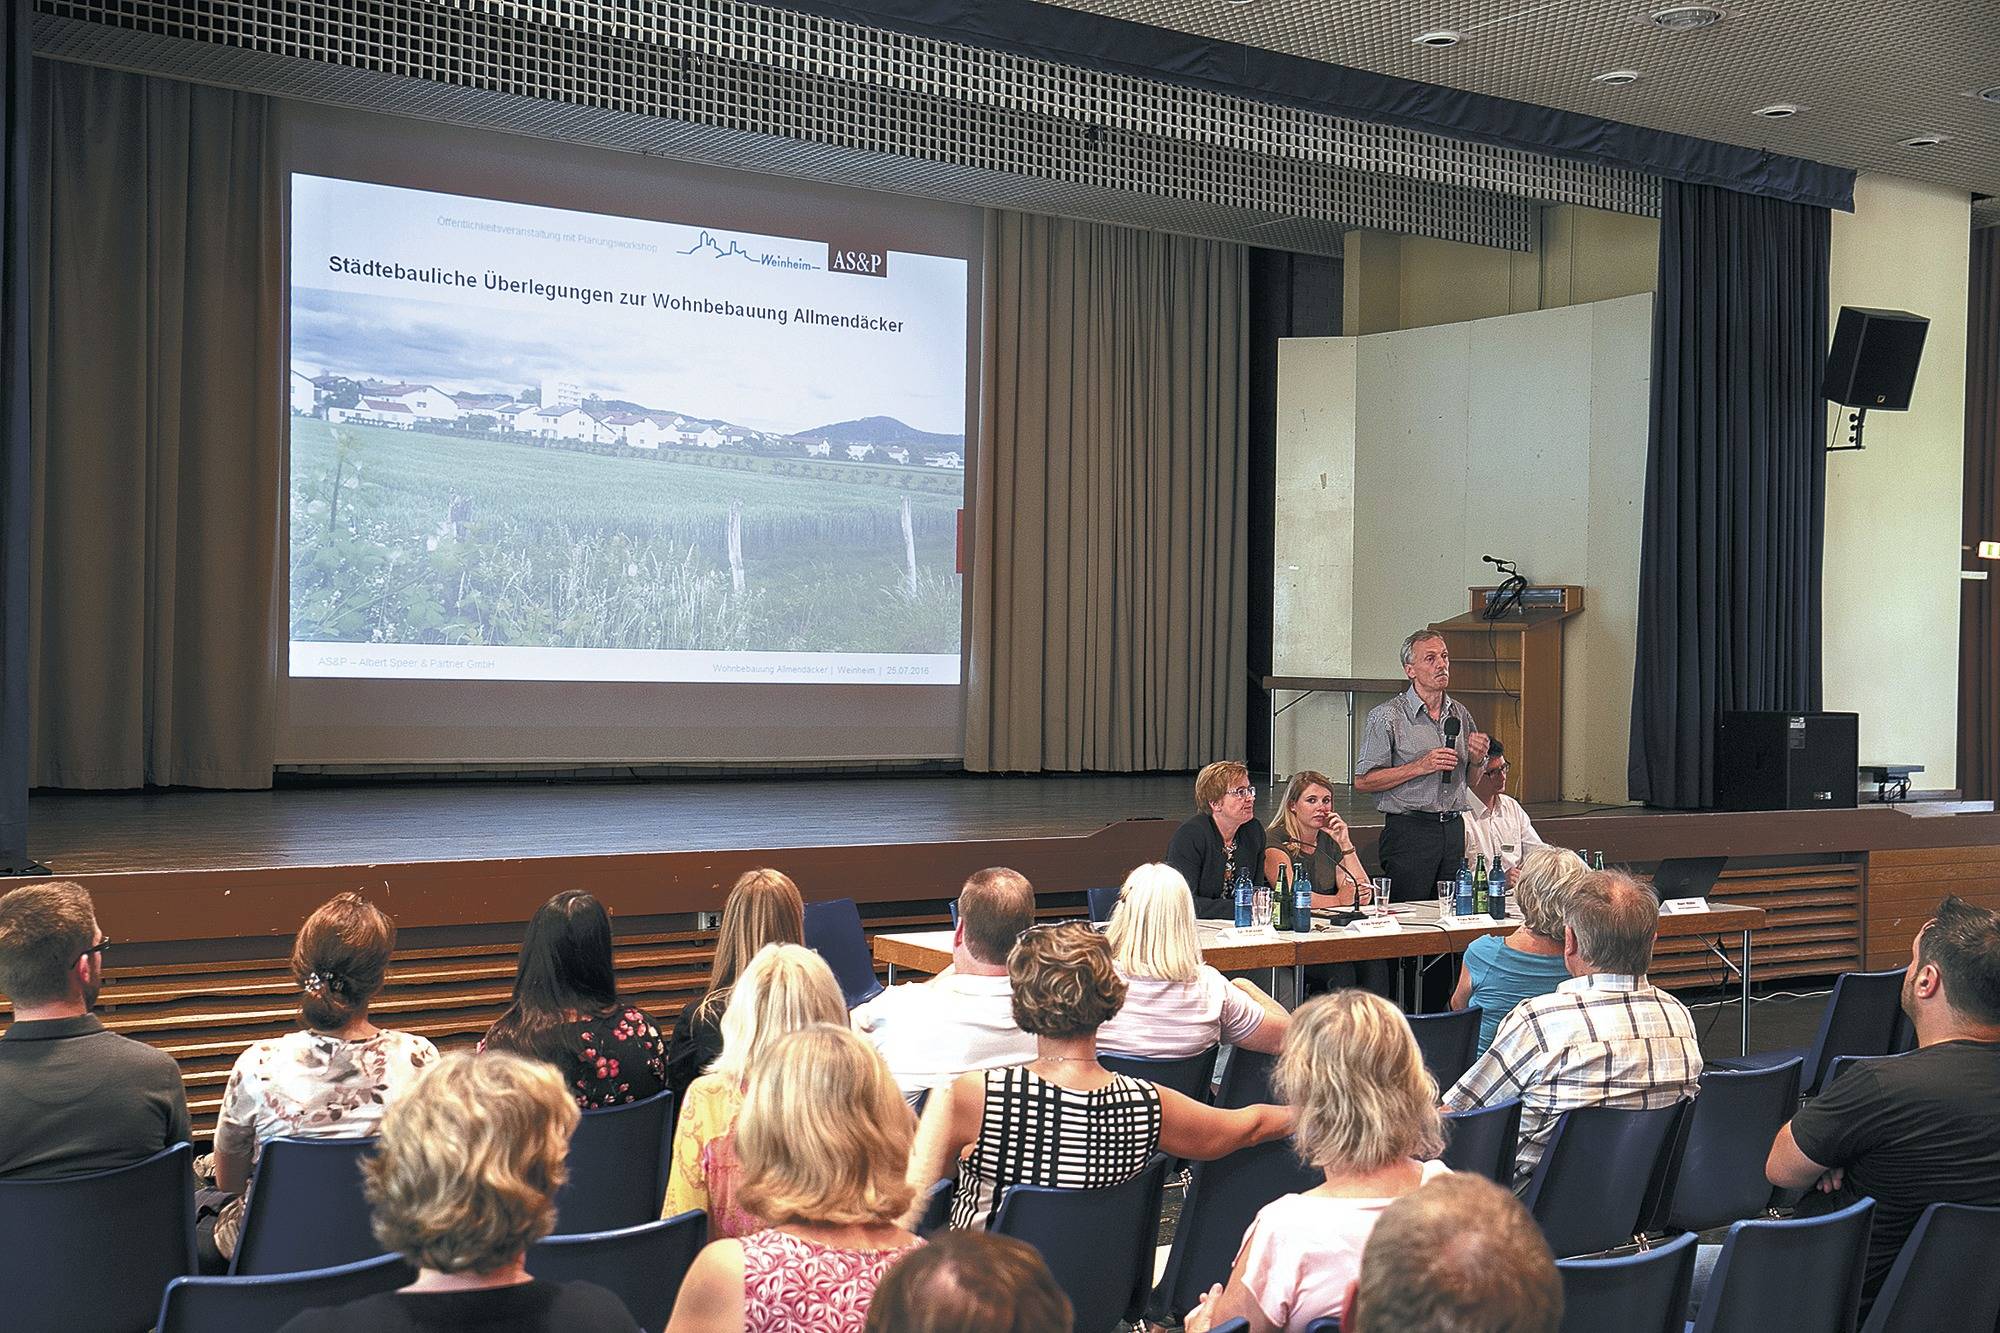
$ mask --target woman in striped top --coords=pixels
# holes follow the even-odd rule
[[[1129,874],[1106,932],[1115,967],[1127,986],[1125,1002],[1098,1034],[1098,1048],[1123,1055],[1167,1059],[1189,1057],[1225,1042],[1255,1051],[1275,1054],[1281,1047],[1291,1018],[1288,1012],[1247,979],[1225,980],[1218,970],[1202,962],[1193,902],[1184,877],[1168,864],[1141,865]]]
[[[1292,1117],[1288,1108],[1266,1105],[1230,1111],[1209,1107],[1168,1089],[1105,1070],[1097,1059],[1097,1032],[1123,1002],[1127,986],[1114,970],[1107,940],[1085,923],[1030,928],[1013,948],[1008,963],[1016,1023],[1037,1039],[1038,1057],[1029,1065],[966,1073],[928,1103],[911,1158],[910,1179],[919,1200],[956,1165],[958,1186],[951,1217],[953,1227],[983,1228],[1000,1194],[1016,1183],[1086,1189],[1116,1185],[1140,1173],[1155,1152],[1205,1161],[1288,1134]]]

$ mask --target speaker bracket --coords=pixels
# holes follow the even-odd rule
[[[1836,452],[1859,451],[1863,449],[1862,437],[1867,409],[1863,407],[1856,407],[1849,414],[1848,444],[1841,446],[1827,445],[1826,452]]]

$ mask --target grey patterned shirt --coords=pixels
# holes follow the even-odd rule
[[[1471,713],[1447,694],[1439,719],[1433,721],[1413,685],[1395,698],[1372,709],[1367,716],[1355,768],[1356,776],[1411,762],[1426,752],[1444,745],[1442,724],[1444,717],[1456,715],[1461,727],[1454,745],[1461,759],[1450,786],[1445,787],[1442,774],[1428,773],[1376,794],[1376,807],[1381,813],[1440,812],[1474,808],[1467,783],[1466,740],[1476,728]]]

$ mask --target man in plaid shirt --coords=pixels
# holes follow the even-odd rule
[[[1649,888],[1622,872],[1598,871],[1584,879],[1572,895],[1565,918],[1564,962],[1572,977],[1554,992],[1522,1001],[1502,1022],[1489,1049],[1441,1099],[1446,1112],[1481,1108],[1519,1097],[1523,1105],[1514,1184],[1521,1189],[1542,1156],[1560,1113],[1586,1107],[1654,1109],[1696,1094],[1703,1061],[1691,1014],[1678,999],[1649,985],[1647,978],[1657,927],[1658,906]]]

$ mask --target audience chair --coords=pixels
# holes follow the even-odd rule
[[[675,1121],[673,1092],[665,1091],[638,1102],[583,1112],[568,1151],[568,1180],[556,1197],[558,1216],[555,1235],[592,1234],[617,1231],[659,1220],[671,1161],[671,1147]]]
[[[707,1214],[693,1210],[665,1219],[598,1233],[551,1235],[529,1248],[526,1267],[533,1277],[559,1282],[589,1281],[616,1294],[642,1330],[665,1328],[685,1275],[707,1238]]]
[[[1667,1107],[1646,1110],[1593,1107],[1565,1112],[1559,1117],[1548,1147],[1521,1196],[1539,1224],[1554,1256],[1561,1258],[1592,1254],[1626,1244],[1644,1229],[1652,1214],[1671,1207],[1670,1171],[1676,1142],[1692,1103],[1685,1099]]]
[[[1091,922],[1100,924],[1109,922],[1122,894],[1122,886],[1091,888],[1087,890],[1088,915]]]
[[[1080,1190],[1021,1185],[1008,1188],[995,1213],[989,1230],[1027,1242],[1039,1252],[1075,1308],[1075,1333],[1106,1333],[1142,1315],[1151,1284],[1166,1160],[1158,1154],[1136,1177],[1114,1187]]]
[[[1211,1079],[1219,1048],[1211,1047],[1193,1056],[1171,1059],[1159,1059],[1100,1052],[1099,1061],[1108,1070],[1174,1090],[1197,1101],[1208,1101]]]
[[[0,1327],[83,1333],[144,1333],[153,1326],[163,1290],[173,1279],[194,1272],[194,1189],[190,1145],[181,1142],[128,1167],[60,1179],[0,1182]]]
[[[1812,1045],[1806,1049],[1794,1048],[1710,1061],[1710,1066],[1733,1070],[1772,1067],[1793,1058],[1804,1058],[1800,1092],[1807,1097],[1815,1095],[1824,1084],[1831,1062],[1840,1055],[1881,1056],[1895,1052],[1899,1040],[1900,1000],[1904,969],[1888,971],[1847,973],[1837,978]]]
[[[1691,1329],[1693,1333],[1767,1333],[1780,1329],[1835,1333],[1854,1333],[1874,1201],[1864,1199],[1826,1216],[1802,1219],[1740,1221],[1732,1225]]]
[[[1851,1069],[1897,1058],[1893,1055],[1866,1056],[1844,1055],[1835,1057],[1828,1065],[1820,1090],[1823,1092],[1834,1085],[1842,1074]]]
[[[1773,1138],[1796,1110],[1803,1060],[1796,1057],[1768,1069],[1737,1071],[1704,1069],[1691,1116],[1687,1143],[1678,1172],[1668,1224],[1673,1230],[1702,1231],[1761,1215],[1768,1209],[1773,1190],[1764,1173]]]
[[[384,1248],[373,1235],[370,1211],[364,1195],[360,1163],[376,1149],[375,1138],[327,1139],[280,1137],[266,1143],[259,1155],[229,1273],[234,1276],[284,1274],[320,1270],[382,1255]]]
[[[1441,1159],[1453,1170],[1475,1173],[1511,1189],[1518,1145],[1521,1104],[1517,1099],[1510,1099],[1491,1107],[1443,1114],[1447,1142]]]
[[[1929,1333],[1933,1330],[1961,1328],[1985,1332],[2000,1323],[2000,1265],[1994,1262],[2000,1251],[2000,1208],[1940,1203],[1927,1206],[1887,1274],[1861,1333]]]
[[[1424,1058],[1425,1065],[1437,1083],[1440,1093],[1450,1089],[1471,1065],[1483,1014],[1481,1008],[1474,1007],[1459,1011],[1405,1015]]]
[[[825,959],[841,986],[847,1005],[851,1009],[879,995],[883,988],[875,973],[872,957],[855,901],[851,897],[833,900],[808,902],[804,905],[803,930],[806,944]]]
[[[1305,1333],[1342,1333],[1341,1317],[1329,1315],[1314,1319],[1306,1327]]]
[[[158,1333],[242,1333],[246,1330],[275,1330],[306,1309],[334,1306],[399,1289],[416,1280],[416,1272],[400,1255],[387,1254],[339,1266],[296,1273],[240,1277],[179,1277],[168,1285],[158,1313]]]
[[[1214,1104],[1224,1109],[1240,1109],[1253,1105],[1274,1103],[1276,1099],[1272,1087],[1272,1077],[1277,1058],[1275,1054],[1251,1051],[1239,1046],[1233,1048],[1219,1084],[1214,1091]]]
[[[954,1178],[948,1177],[934,1183],[926,1193],[924,1206],[916,1228],[916,1234],[926,1238],[948,1227],[951,1207],[955,1199],[956,1183]]]
[[[1212,1326],[1209,1333],[1248,1333],[1249,1326],[1246,1319],[1239,1317]]]
[[[1183,1206],[1180,1211],[1162,1281],[1154,1293],[1153,1310],[1182,1318],[1212,1285],[1227,1282],[1237,1252],[1258,1210],[1284,1194],[1302,1192],[1324,1183],[1324,1174],[1301,1163],[1289,1140],[1281,1140],[1238,1151],[1220,1159],[1194,1163]]]
[[[1558,1260],[1556,1266],[1562,1281],[1565,1307],[1560,1333],[1683,1333],[1698,1237],[1687,1232],[1656,1248],[1609,1258]]]

